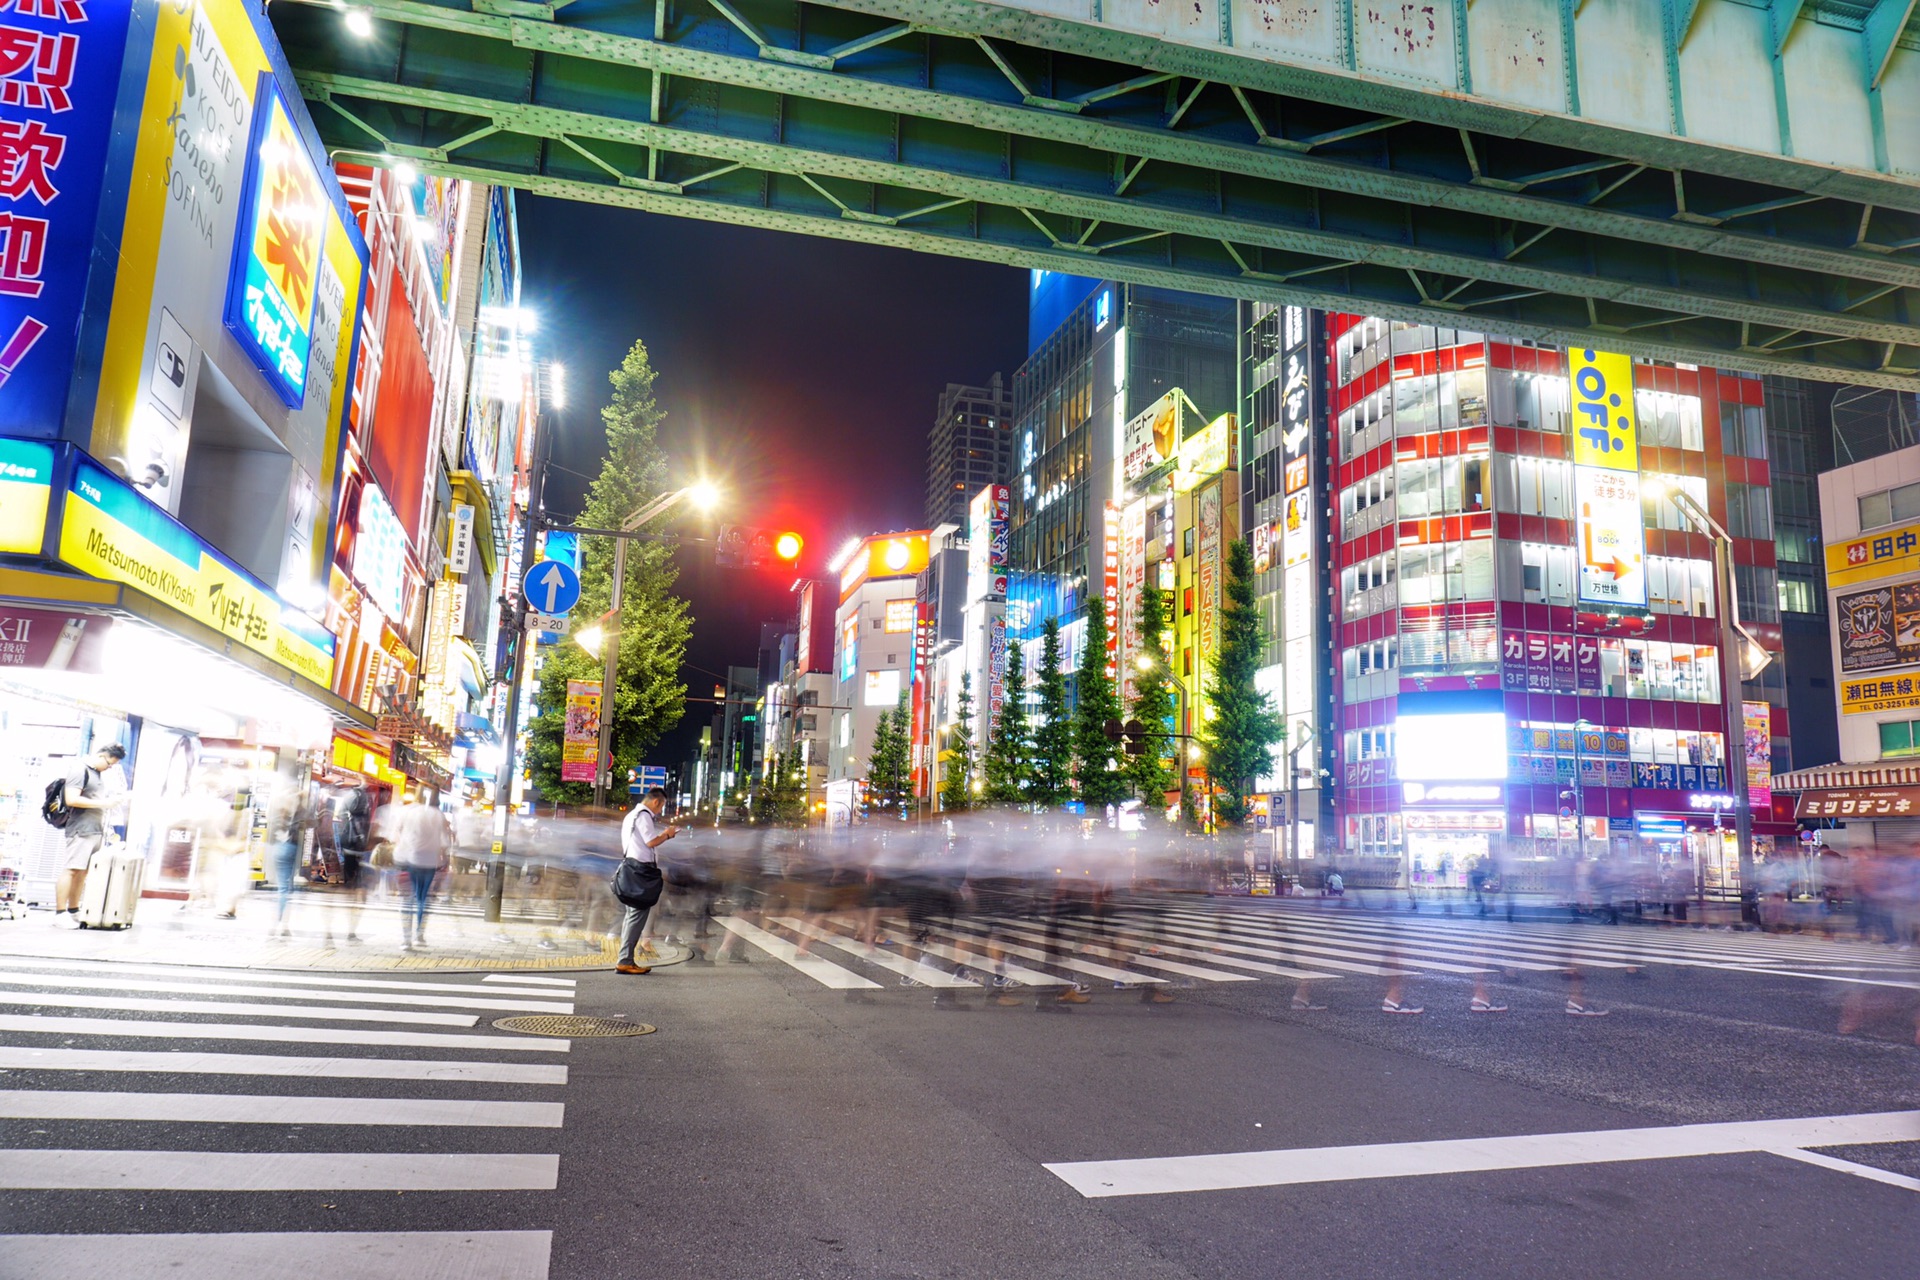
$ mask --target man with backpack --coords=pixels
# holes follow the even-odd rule
[[[124,759],[125,751],[118,743],[108,743],[90,754],[75,773],[49,786],[43,813],[49,822],[64,829],[64,862],[56,880],[54,924],[72,930],[80,928],[79,907],[91,856],[102,847],[104,836],[104,812],[121,804],[121,789],[107,782],[103,775]]]

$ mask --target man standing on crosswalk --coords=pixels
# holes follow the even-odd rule
[[[662,883],[657,861],[657,847],[680,834],[682,828],[675,825],[661,825],[658,820],[665,807],[666,794],[663,788],[653,787],[647,791],[641,803],[629,812],[622,825],[622,849],[624,860],[638,865],[650,894],[641,906],[642,898],[623,899],[625,910],[616,972],[623,974],[645,974],[649,969],[636,963],[636,950],[653,902],[657,901]],[[615,880],[617,885],[627,877],[623,874]]]

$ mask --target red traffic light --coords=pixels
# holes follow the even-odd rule
[[[797,561],[804,547],[804,541],[797,533],[786,531],[777,534],[774,544],[774,553],[778,559],[788,562]]]

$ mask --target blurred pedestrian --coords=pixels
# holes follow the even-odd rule
[[[409,952],[425,948],[424,924],[433,883],[439,871],[448,866],[451,835],[446,819],[436,807],[422,803],[418,792],[408,791],[394,825],[393,856],[395,870],[406,872],[411,890],[411,901],[403,900],[401,904],[402,950]]]
[[[118,766],[126,751],[117,743],[109,743],[88,755],[78,770],[63,781],[64,805],[70,812],[64,828],[63,863],[56,882],[54,923],[69,929],[80,929],[79,907],[91,857],[104,844],[104,814],[121,803],[123,792],[118,783]]]

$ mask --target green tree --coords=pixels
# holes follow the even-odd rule
[[[1007,669],[1003,685],[1003,700],[1000,712],[992,722],[983,762],[985,796],[990,803],[1023,804],[1028,801],[1031,782],[1032,731],[1025,703],[1025,683],[1022,651],[1017,641],[1008,642]]]
[[[946,767],[940,793],[942,809],[957,812],[971,808],[974,802],[975,746],[973,738],[974,701],[971,686],[971,672],[962,672],[949,748],[942,754]]]
[[[1074,728],[1068,704],[1066,678],[1061,666],[1059,627],[1057,619],[1049,616],[1044,625],[1040,660],[1036,681],[1039,722],[1034,729],[1029,799],[1039,806],[1056,806],[1070,798],[1074,750]]]
[[[791,750],[774,757],[759,795],[760,804],[755,819],[767,825],[784,826],[805,825],[806,816],[805,774],[797,750]]]
[[[1273,767],[1273,748],[1285,741],[1284,717],[1254,685],[1264,640],[1262,621],[1255,604],[1252,557],[1248,543],[1241,539],[1230,545],[1224,579],[1224,602],[1220,612],[1220,639],[1211,663],[1207,696],[1210,713],[1200,733],[1216,795],[1213,813],[1220,824],[1237,826],[1245,820],[1255,779]]]
[[[1076,695],[1074,756],[1079,795],[1091,815],[1125,799],[1129,788],[1126,777],[1113,766],[1113,757],[1121,748],[1106,736],[1107,721],[1119,721],[1121,710],[1112,679],[1107,673],[1109,631],[1104,599],[1094,598],[1088,604],[1086,638],[1076,676]]]
[[[877,723],[869,756],[868,781],[871,802],[892,816],[905,816],[911,809],[910,720],[907,697],[903,692],[898,707],[881,714]]]
[[[1164,645],[1164,596],[1160,588],[1150,582],[1143,586],[1139,603],[1138,656],[1143,665],[1137,670],[1129,717],[1140,722],[1149,731],[1144,754],[1127,756],[1124,768],[1127,778],[1139,799],[1154,812],[1163,810],[1166,793],[1178,785],[1178,777],[1168,765],[1169,756],[1178,763],[1181,754],[1179,741],[1162,736],[1169,728],[1174,709]]]
[[[677,572],[671,544],[634,540],[628,543],[615,688],[603,696],[602,715],[611,717],[612,772],[617,779],[641,763],[654,745],[683,715],[686,689],[678,675],[693,621],[686,600],[674,593]],[[660,496],[668,487],[666,458],[657,440],[664,414],[654,396],[655,373],[643,342],[635,341],[619,368],[609,374],[613,394],[601,413],[609,450],[589,488],[578,522],[589,527],[617,528],[630,513]],[[592,797],[590,784],[560,781],[566,686],[569,680],[602,680],[604,664],[575,644],[563,641],[549,652],[538,677],[537,713],[529,723],[528,767],[533,781],[546,801],[581,804]],[[610,538],[582,538],[581,597],[572,616],[589,619],[607,612],[611,596],[615,546]]]

